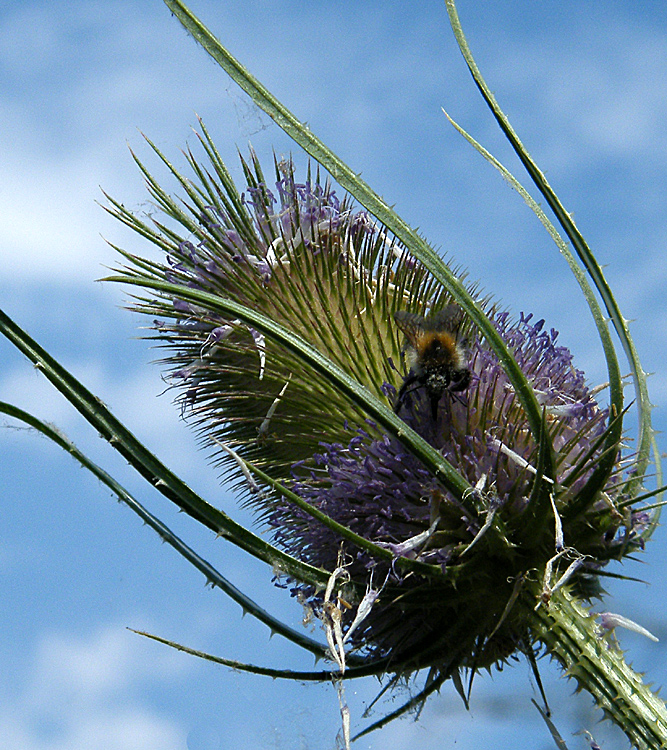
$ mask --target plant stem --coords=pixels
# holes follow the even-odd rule
[[[598,634],[594,618],[586,607],[566,590],[560,588],[553,596],[548,606],[541,605],[535,613],[538,639],[546,645],[550,654],[558,660],[568,676],[575,678],[579,687],[590,693],[608,718],[623,730],[634,746],[642,750],[654,750],[667,747],[667,706],[643,681],[642,677],[625,662],[622,652],[607,639]]]

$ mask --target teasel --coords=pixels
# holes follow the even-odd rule
[[[538,655],[551,654],[639,748],[654,748],[667,742],[666,708],[611,646],[588,608],[604,594],[600,582],[611,564],[643,549],[658,520],[645,485],[653,436],[645,378],[624,319],[596,261],[570,217],[518,139],[477,70],[462,33],[452,0],[446,2],[458,41],[479,89],[573,246],[576,256],[518,181],[459,126],[454,125],[524,197],[549,232],[574,273],[597,327],[609,374],[603,390],[591,387],[554,330],[529,314],[505,311],[444,260],[239,64],[180,2],[168,0],[167,6],[241,87],[318,162],[300,182],[290,160],[275,160],[272,177],[266,177],[254,152],[242,160],[245,188],[239,192],[202,122],[199,138],[205,158],[186,153],[192,176],[184,176],[151,144],[181,188],[182,199],[173,198],[137,158],[154,201],[164,218],[143,219],[109,196],[110,212],[165,252],[161,263],[122,251],[124,265],[109,278],[134,288],[132,306],[154,319],[152,337],[165,351],[164,366],[181,408],[216,466],[256,513],[270,540],[257,536],[187,488],[55,362],[2,317],[0,324],[71,397],[99,430],[149,481],[198,521],[266,563],[299,600],[322,620],[327,646],[291,629],[260,609],[128,496],[117,493],[212,582],[276,631],[333,664],[320,672],[284,672],[199,654],[237,668],[299,680],[382,676],[389,689],[423,669],[424,685],[410,700],[358,736],[413,708],[451,679],[467,702],[464,679],[522,653],[535,668]],[[403,338],[393,317],[399,312],[426,317],[451,306],[458,307],[470,384],[459,391],[444,387],[434,409],[432,395],[418,383],[397,403],[397,395],[410,372],[403,358]],[[632,449],[623,442],[627,404],[608,322],[612,322],[632,370],[640,429]],[[623,619],[605,612],[603,627],[614,628]]]
[[[452,2],[446,3],[460,48],[485,99],[572,243],[580,262],[518,180],[458,126],[454,125],[517,189],[547,228],[577,279],[597,327],[608,367],[607,406],[603,408],[553,331],[529,314],[509,315],[451,268],[345,165],[261,86],[178,1],[168,3],[181,22],[242,88],[362,206],[340,199],[316,171],[298,183],[291,162],[277,162],[271,183],[265,177],[254,154],[244,163],[245,195],[238,193],[203,124],[201,140],[208,164],[187,155],[196,180],[190,181],[167,163],[187,196],[181,208],[141,166],[157,205],[187,230],[183,236],[144,224],[115,202],[111,210],[166,251],[170,265],[150,265],[132,256],[119,279],[154,291],[153,298],[139,300],[138,308],[161,319],[154,336],[171,351],[166,363],[175,381],[182,381],[179,396],[215,461],[233,475],[281,551],[321,572],[303,577],[283,568],[294,594],[322,618],[337,671],[349,677],[372,673],[387,676],[390,686],[419,669],[428,671],[422,691],[367,731],[420,703],[450,677],[465,696],[462,679],[522,652],[534,666],[539,652],[551,653],[638,747],[654,747],[666,730],[664,706],[609,647],[586,607],[603,593],[599,582],[608,564],[642,548],[657,523],[643,485],[653,438],[645,379],[623,317],[588,246],[496,104],[471,57]],[[407,376],[394,316],[399,310],[426,316],[451,305],[461,307],[471,381],[464,393],[444,391],[435,411],[425,390],[416,388],[394,413],[396,394]],[[624,401],[620,370],[607,325],[611,319],[633,370],[640,427],[633,452],[623,446]],[[579,262],[583,265],[602,301],[602,310]]]
[[[422,669],[428,672],[422,691],[370,729],[415,706],[451,677],[466,699],[463,680],[521,653],[535,666],[539,654],[549,652],[613,716],[616,703],[609,698],[606,661],[616,659],[586,608],[603,594],[600,580],[610,564],[642,549],[656,520],[642,502],[645,448],[631,450],[622,442],[623,388],[603,316],[579,273],[608,357],[610,380],[603,389],[591,388],[554,330],[527,314],[511,315],[449,268],[458,285],[446,287],[387,227],[310,168],[301,183],[290,160],[276,160],[269,180],[253,151],[242,163],[246,187],[238,191],[201,122],[202,161],[187,151],[192,180],[182,174],[153,146],[185,193],[181,202],[171,197],[137,158],[156,206],[185,230],[180,234],[155,217],[149,224],[112,199],[110,212],[163,249],[166,262],[150,262],[129,253],[117,279],[151,292],[137,298],[133,307],[154,319],[152,337],[167,353],[163,362],[184,414],[194,424],[203,447],[254,510],[277,549],[319,573],[303,576],[278,562],[282,583],[323,621],[335,670],[346,677],[378,673],[392,685]],[[396,394],[410,374],[403,357],[403,336],[393,317],[401,310],[423,316],[454,306],[461,311],[461,336],[470,376],[465,390],[444,389],[434,411],[428,390],[416,382],[398,404]],[[581,658],[585,649],[598,650],[599,664]],[[627,717],[617,723],[637,741]]]

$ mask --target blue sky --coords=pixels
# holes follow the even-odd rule
[[[246,523],[251,521],[198,453],[192,434],[167,396],[150,347],[137,338],[142,320],[122,309],[124,290],[95,282],[116,259],[103,237],[134,252],[153,252],[101,210],[102,188],[134,209],[148,211],[147,196],[127,145],[151,162],[141,131],[177,162],[201,114],[235,176],[240,178],[236,154],[251,142],[264,162],[296,150],[184,33],[160,1],[4,2],[0,24],[0,305],[107,403],[146,444],[203,495]],[[336,695],[330,686],[294,685],[230,672],[138,638],[125,627],[144,629],[230,658],[292,668],[310,668],[312,662],[204,585],[203,579],[65,455],[33,434],[9,428],[0,432],[0,597],[0,746],[30,750],[161,750],[263,747],[279,750],[334,748],[339,721]],[[467,73],[448,25],[444,3],[192,1],[191,7],[243,63],[410,222],[515,312],[531,311],[557,329],[594,385],[604,380],[604,365],[593,327],[564,261],[523,202],[445,121],[441,106],[524,179]],[[656,428],[667,427],[667,230],[664,219],[667,196],[667,9],[663,2],[459,2],[459,12],[480,68],[519,133],[599,257],[631,327],[650,382]],[[182,517],[141,483],[15,350],[0,340],[0,395],[55,423],[244,590],[297,627],[303,614],[283,591],[272,588],[269,571]],[[516,747],[517,723],[525,746],[550,748],[549,736],[529,701],[533,694],[527,666],[523,662],[476,681],[471,712],[467,714],[451,686],[430,701],[418,723],[405,719],[358,743],[360,748],[436,748]],[[613,583],[606,608],[632,618],[667,640],[663,529],[659,529],[641,564],[626,570],[651,584]],[[552,664],[540,663],[560,728],[572,748],[586,746],[570,733],[587,727],[610,748],[625,746],[622,738],[597,723],[587,697],[575,696]],[[632,663],[660,686],[667,677],[665,646],[622,632]],[[371,679],[347,687],[355,727],[379,686]]]

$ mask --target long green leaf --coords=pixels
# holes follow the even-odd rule
[[[230,582],[208,562],[200,556],[161,521],[151,513],[108,473],[79,450],[74,444],[55,428],[16,406],[0,401],[0,412],[25,423],[45,436],[68,453],[114,493],[120,502],[124,503],[164,540],[192,565],[204,575],[208,584],[219,589],[241,606],[242,610],[268,626],[272,632],[281,635],[297,645],[321,658],[327,655],[327,647],[301,632],[291,628],[272,616]],[[349,663],[355,663],[355,656],[350,654]]]
[[[635,489],[640,487],[649,459],[653,434],[650,413],[651,409],[646,380],[646,374],[641,366],[637,352],[625,319],[605,278],[601,268],[583,237],[545,177],[521,142],[478,69],[462,29],[454,0],[446,0],[446,5],[454,35],[475,82],[496,120],[535,184],[545,198],[571,242],[600,295],[622,345],[632,370],[639,414],[639,433],[637,457],[637,477]],[[658,465],[660,458],[658,453],[654,452],[655,460]]]
[[[112,414],[108,408],[3,312],[0,309],[0,332],[31,360],[35,365],[101,435],[106,440],[148,481],[165,496],[201,523],[256,557],[300,580],[309,582],[315,585],[325,585],[329,577],[328,572],[302,562],[283,552],[240,525],[223,512],[206,502],[161,462]]]

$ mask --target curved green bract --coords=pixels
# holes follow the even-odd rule
[[[584,266],[591,277],[620,340],[632,370],[638,406],[639,432],[636,468],[636,477],[629,494],[638,493],[649,462],[653,436],[650,413],[651,408],[645,374],[641,366],[637,352],[624,317],[597,261],[580,232],[545,177],[525,148],[483,78],[475,62],[462,29],[454,0],[446,0],[446,5],[454,35],[475,82],[496,120],[535,184],[547,201],[571,242]],[[658,452],[654,450],[654,459],[659,471],[660,457]]]
[[[362,408],[368,415],[413,452],[456,498],[469,508],[473,497],[470,485],[451,465],[446,459],[377,398],[303,339],[276,323],[267,316],[229,299],[153,278],[149,275],[108,276],[105,280],[151,288],[166,295],[183,299],[224,316],[237,318],[274,339],[329,380],[354,403]]]
[[[300,146],[332,175],[337,183],[348,192],[402,242],[412,255],[424,265],[433,276],[455,299],[498,357],[523,407],[536,442],[545,434],[544,419],[533,390],[509,349],[479,304],[472,296],[461,281],[423,238],[394,212],[362,179],[303,124],[233,57],[207,28],[178,0],[164,0],[167,6],[191,35],[250,97],[262,109]],[[550,445],[544,457],[544,472],[546,477],[554,479],[553,452]]]
[[[333,679],[355,679],[370,676],[378,676],[384,674],[388,667],[387,659],[379,660],[365,665],[351,666],[341,674],[336,667],[331,670],[311,671],[301,671],[263,667],[217,656],[175,642],[150,633],[130,629],[135,633],[185,653],[240,671],[267,676],[276,679],[283,679],[307,682],[327,682]],[[346,662],[350,661],[351,654],[346,654]]]
[[[545,213],[524,187],[511,172],[457,123],[443,110],[446,117],[455,128],[502,176],[520,195],[545,228],[565,259],[581,290],[593,318],[601,343],[607,367],[610,393],[610,425],[605,437],[603,453],[594,472],[583,489],[578,492],[577,498],[564,512],[564,516],[570,519],[580,514],[595,498],[597,494],[605,485],[615,465],[617,452],[621,441],[623,425],[623,384],[616,351],[609,330],[608,322],[605,318],[595,295],[583,271],[575,259],[569,247]]]
[[[161,462],[112,414],[110,410],[6,315],[0,309],[0,333],[4,335],[38,367],[48,379],[104,438],[148,481],[161,493],[196,520],[261,560],[288,574],[317,586],[326,585],[330,574],[326,571],[302,562],[278,549],[231,519],[228,515],[206,502]]]
[[[85,455],[68,439],[52,426],[11,404],[0,402],[0,412],[29,425],[67,452],[113,492],[117,498],[135,513],[167,543],[206,577],[207,583],[212,587],[217,587],[241,606],[242,610],[268,626],[272,632],[282,636],[299,646],[321,658],[327,656],[327,647],[299,631],[293,629],[272,616],[230,582],[208,562],[202,558],[163,523],[151,513],[109,474]],[[361,660],[350,654],[349,659],[351,664]]]

